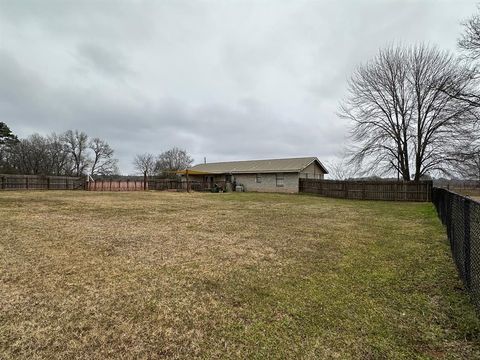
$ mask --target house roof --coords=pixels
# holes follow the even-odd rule
[[[256,160],[237,161],[200,164],[193,166],[190,170],[198,172],[202,172],[215,174],[232,173],[257,173],[280,172],[300,172],[315,161],[326,175],[328,172],[321,162],[315,157],[303,157],[301,158],[288,158],[278,159]]]

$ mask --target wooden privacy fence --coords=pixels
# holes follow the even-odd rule
[[[395,181],[350,181],[328,180],[304,179],[299,179],[299,191],[302,193],[316,194],[328,197],[351,199],[376,200],[407,201],[415,201],[426,202],[431,201],[433,184],[432,181],[411,182]]]
[[[182,181],[181,181],[177,179],[158,179],[152,178],[148,180],[148,189],[153,190],[186,190],[186,183],[184,188],[184,185],[183,187]]]
[[[112,180],[108,179],[92,181],[86,183],[85,189],[89,191],[136,191],[147,190],[170,191],[187,191],[187,182],[180,179],[166,179],[150,178],[143,180]],[[225,182],[219,182],[213,183],[209,182],[189,181],[188,184],[190,190],[197,191],[208,191],[213,190],[216,184],[218,189],[225,190]]]
[[[145,183],[148,190],[148,183],[146,183],[142,180],[117,180],[109,179],[107,180],[102,180],[88,181],[86,184],[85,189],[89,191],[140,191],[145,190]]]
[[[69,190],[84,189],[85,179],[82,177],[49,176],[31,175],[20,175],[0,174],[0,190]]]
[[[167,190],[186,191],[188,186],[190,190],[197,191],[210,191],[215,189],[215,185],[219,190],[225,191],[226,187],[226,182],[224,181],[213,182],[193,181],[183,181],[180,179],[157,179],[153,178],[148,180],[148,189],[153,190]]]

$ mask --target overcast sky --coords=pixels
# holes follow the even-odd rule
[[[123,173],[133,173],[131,162],[136,153],[150,152],[157,154],[173,146],[185,147],[197,162],[210,161],[298,156],[316,156],[327,162],[342,152],[349,124],[337,117],[338,102],[346,95],[346,82],[355,66],[373,57],[380,47],[396,42],[411,44],[421,41],[456,51],[456,42],[462,30],[461,22],[476,11],[476,1],[358,1],[244,1],[153,0],[149,1],[54,1],[0,0],[0,121],[5,121],[18,136],[25,137],[35,132],[42,134],[78,129],[107,140],[115,150]]]

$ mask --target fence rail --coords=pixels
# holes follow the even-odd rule
[[[183,181],[179,179],[157,179],[153,178],[148,180],[148,189],[153,190],[169,190],[186,191],[188,186],[190,190],[197,191],[209,191],[217,189],[224,191],[226,188],[226,182],[224,181],[215,182],[191,181]]]
[[[346,181],[328,180],[306,179],[299,179],[299,191],[302,193],[316,194],[328,197],[351,199],[374,200],[409,201],[417,201],[426,202],[431,201],[432,185],[432,181],[412,182],[386,181]]]
[[[71,190],[84,189],[85,178],[81,177],[49,176],[31,175],[20,175],[0,174],[0,190]]]
[[[460,276],[467,290],[470,294],[476,308],[480,313],[480,203],[466,197],[441,188],[433,188],[433,202],[440,218],[442,222],[446,227],[452,254]]]
[[[89,191],[138,191],[145,190],[145,182],[142,180],[131,180],[127,179],[125,180],[104,179],[100,180],[90,181],[86,183],[85,189]],[[148,183],[147,188],[148,190]]]
[[[86,181],[85,177],[48,176],[34,175],[22,175],[0,174],[0,190],[74,190],[81,189],[89,191],[131,191],[154,190],[166,190],[187,191],[187,182],[179,179],[163,179],[153,178],[140,180],[138,179],[98,179],[94,181]],[[226,182],[218,182],[214,183],[210,182],[188,181],[189,190],[198,191],[216,191],[225,190],[226,186]]]

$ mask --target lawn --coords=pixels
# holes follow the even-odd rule
[[[445,234],[431,204],[353,201],[298,195],[259,194],[155,193],[32,192],[0,192],[0,359],[209,358],[264,358],[405,359],[426,358],[469,359],[480,358],[480,324],[458,278],[450,256]]]

